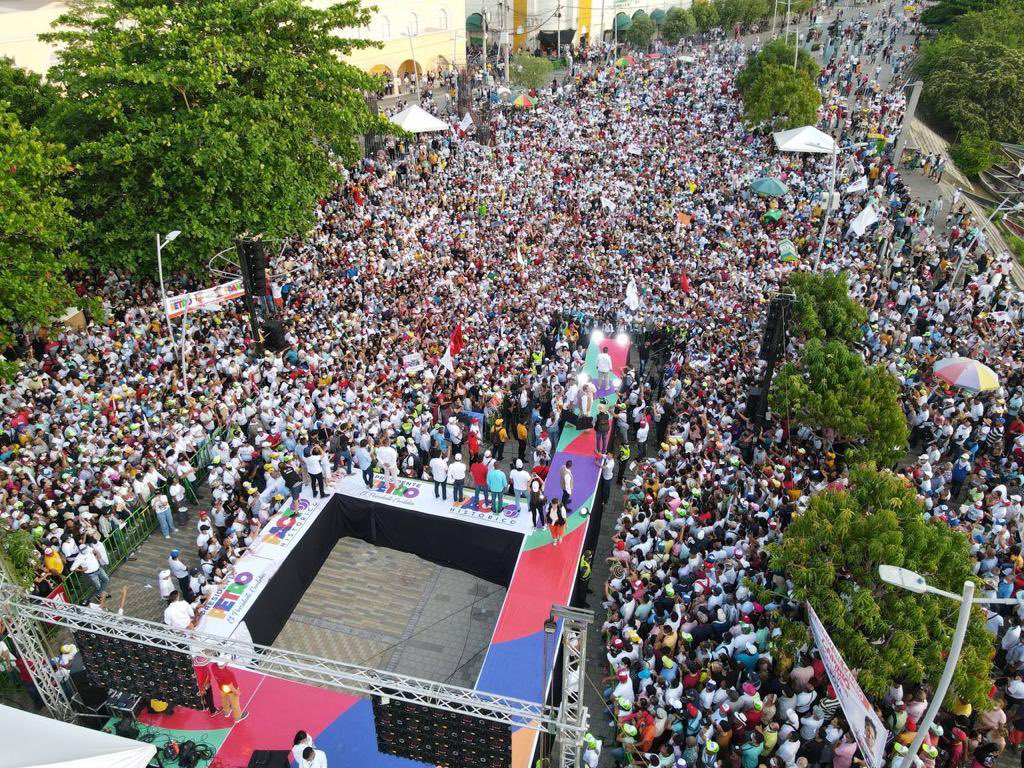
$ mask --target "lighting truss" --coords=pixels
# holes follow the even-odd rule
[[[35,622],[55,624],[73,631],[82,631],[184,654],[228,660],[234,666],[304,683],[365,696],[386,696],[396,700],[446,711],[455,711],[511,726],[553,733],[576,743],[581,742],[584,729],[577,716],[569,719],[559,716],[559,710],[548,705],[349,664],[282,649],[208,635],[194,631],[177,629],[135,618],[25,594],[9,584],[0,572],[0,615],[7,619],[23,654],[37,666],[40,658],[46,659],[44,648],[23,644],[22,636],[32,636],[24,630]],[[58,718],[64,707],[70,710],[65,699],[63,704],[56,702],[52,710]],[[36,683],[42,695],[48,683]],[[52,697],[44,696],[44,700],[50,707]]]
[[[552,606],[552,615],[562,619],[562,648],[563,664],[561,704],[559,708],[559,727],[556,739],[556,755],[560,768],[577,768],[582,765],[582,733],[586,731],[588,724],[588,713],[583,704],[587,634],[587,630],[594,617],[592,612],[561,606]]]

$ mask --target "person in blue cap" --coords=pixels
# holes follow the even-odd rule
[[[189,569],[180,557],[180,550],[176,549],[172,549],[168,558],[168,568],[171,572],[171,574],[178,582],[181,594],[185,601],[190,603],[195,599],[189,587],[190,577]]]

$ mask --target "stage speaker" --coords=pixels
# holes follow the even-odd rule
[[[253,752],[248,763],[248,768],[289,768],[290,751],[286,750],[258,750]]]
[[[280,321],[272,318],[269,318],[264,321],[264,342],[266,347],[272,351],[283,351],[288,345],[284,333],[283,327]]]
[[[236,248],[239,253],[243,268],[243,278],[248,273],[248,280],[253,296],[262,297],[266,295],[266,256],[264,243],[260,240],[246,239],[238,239],[236,243]]]

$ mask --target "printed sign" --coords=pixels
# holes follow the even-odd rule
[[[165,312],[168,318],[174,318],[206,307],[218,305],[225,301],[243,296],[245,292],[241,279],[237,279],[208,289],[166,298],[165,303]]]
[[[324,503],[300,497],[297,511],[293,514],[289,509],[272,517],[262,528],[259,537],[247,550],[244,556],[238,560],[230,577],[210,598],[197,630],[214,636],[229,637],[240,624],[260,593],[323,508]]]
[[[811,630],[822,660],[848,723],[867,764],[873,768],[882,766],[888,733],[862,691],[855,677],[845,662],[809,602],[807,608]]]
[[[414,353],[408,354],[403,357],[403,368],[409,372],[415,372],[420,370],[425,367],[421,353]]]
[[[419,512],[527,534],[534,530],[526,500],[521,499],[517,508],[510,488],[504,493],[501,513],[494,513],[484,493],[474,502],[475,488],[465,487],[463,502],[453,501],[453,487],[449,481],[447,488],[447,500],[434,498],[433,482],[400,477],[393,480],[386,480],[382,474],[375,474],[373,485],[367,488],[358,473],[344,479],[335,486],[335,491],[342,494]]]

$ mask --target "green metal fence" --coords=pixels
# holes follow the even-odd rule
[[[147,504],[133,511],[119,529],[113,531],[103,542],[107,550],[109,563],[106,569],[109,576],[122,564],[143,544],[158,527],[156,516],[150,504]],[[196,499],[195,489],[203,484],[208,476],[208,469],[212,461],[211,448],[225,433],[224,428],[217,428],[200,446],[189,462],[196,471],[196,480],[194,484],[183,481],[188,495],[194,502]],[[62,584],[67,600],[80,605],[96,591],[91,581],[80,572],[72,572],[64,580]]]

